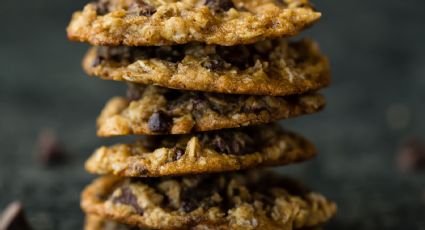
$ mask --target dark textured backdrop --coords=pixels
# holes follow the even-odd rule
[[[328,225],[330,229],[425,229],[425,173],[399,174],[394,165],[394,158],[402,141],[410,137],[425,138],[425,102],[425,29],[425,0],[402,1],[398,0],[340,1],[316,1],[316,7],[324,13],[323,20],[305,34],[315,37],[332,61],[334,82],[331,88],[324,90],[329,102],[326,110],[319,114],[283,122],[287,126],[304,134],[318,145],[321,155],[312,162],[280,170],[294,175],[339,203],[340,212],[336,219]],[[124,85],[114,82],[106,82],[86,77],[81,70],[80,61],[87,45],[68,42],[65,37],[65,28],[72,11],[82,8],[84,1],[46,0],[21,1],[1,0],[0,8],[0,210],[13,200],[22,200],[30,220],[37,229],[81,229],[83,216],[78,207],[79,193],[92,177],[83,171],[83,163],[94,148],[109,141],[95,138],[95,118],[108,97],[123,93]],[[46,127],[57,131],[70,156],[68,163],[62,166],[47,168],[34,161],[33,147],[38,133]]]

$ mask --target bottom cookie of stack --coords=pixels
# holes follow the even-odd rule
[[[247,172],[195,175],[179,177],[145,178],[121,178],[109,176],[101,177],[86,188],[82,195],[82,208],[90,216],[87,220],[86,230],[107,229],[140,229],[144,228],[161,229],[302,229],[319,226],[329,220],[336,212],[336,205],[321,195],[307,189],[298,182],[267,172]],[[128,227],[120,224],[125,224],[133,227]]]

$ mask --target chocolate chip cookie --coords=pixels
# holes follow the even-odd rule
[[[84,230],[149,230],[146,228],[141,228],[123,224],[119,223],[115,221],[104,219],[101,218],[93,215],[87,215],[86,218]],[[216,228],[218,227],[211,228],[207,228],[207,226],[195,226],[190,229],[216,230],[227,230],[226,226],[223,226],[223,228]],[[302,228],[298,230],[322,230],[322,228],[318,226],[314,227]]]
[[[290,42],[284,39],[278,39],[259,42],[251,45],[227,47],[197,44],[193,44],[174,46],[150,47],[99,47],[90,49],[83,62],[83,67],[89,75],[97,76],[103,79],[114,80],[123,80],[136,83],[153,84],[171,88],[233,94],[268,95],[280,96],[303,93],[325,87],[330,83],[329,65],[326,57],[320,53],[317,45],[313,41],[306,39],[294,42]]]
[[[255,229],[297,229],[319,225],[329,220],[336,213],[336,205],[319,194],[311,191],[302,186],[298,182],[269,173],[247,172],[210,175],[209,174],[183,177],[141,178],[128,179],[115,177],[102,177],[86,188],[82,195],[82,208],[86,213],[113,220],[132,226],[159,229]]]
[[[98,118],[98,135],[103,137],[120,135],[141,134],[155,135],[160,134],[184,134],[196,131],[207,131],[266,123],[278,120],[316,112],[322,109],[326,102],[322,95],[313,93],[281,97],[220,94],[176,90],[150,85],[138,85],[130,84],[127,97],[115,97],[108,102]]]
[[[166,1],[158,0],[98,0],[85,6],[83,10],[75,13],[67,29],[68,37],[72,40],[86,42],[96,45],[154,46],[176,44],[185,44],[191,42],[200,42],[209,44],[228,45],[247,44],[262,40],[279,37],[296,35],[303,29],[311,25],[320,18],[321,14],[313,9],[307,0],[170,0]]]
[[[302,137],[284,130],[277,124],[254,127],[247,127],[222,131],[208,132],[195,134],[163,136],[150,136],[131,144],[119,144],[109,147],[102,147],[96,150],[86,163],[86,169],[90,172],[98,174],[110,174],[128,177],[149,177],[206,173],[213,172],[232,171],[249,168],[283,165],[294,163],[310,159],[315,156],[316,152],[314,145]]]

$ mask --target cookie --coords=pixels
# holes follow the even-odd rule
[[[208,132],[184,135],[152,136],[141,139],[132,144],[119,144],[109,147],[102,147],[96,150],[86,163],[86,168],[89,172],[99,174],[110,174],[129,177],[155,177],[159,176],[192,174],[240,170],[241,169],[290,164],[310,159],[316,155],[316,149],[312,143],[300,136],[284,130],[278,124],[260,126],[253,126],[223,131]]]
[[[92,215],[87,215],[86,218],[84,230],[149,230],[145,228],[140,228],[132,226],[119,223],[111,220],[103,219],[99,217]],[[310,228],[303,228],[299,230],[322,230],[322,228],[320,227],[312,227]],[[203,228],[203,230],[208,230],[208,228]],[[192,229],[196,229],[196,226],[192,228]],[[214,230],[219,230],[216,228],[214,228]],[[225,227],[224,230],[226,229]]]
[[[94,45],[101,45],[114,46],[118,45],[135,46],[154,46],[180,44],[195,42],[231,46],[229,45],[246,44],[272,38],[296,35],[303,29],[311,25],[321,17],[320,13],[315,11],[306,0],[175,0],[99,0],[85,6],[83,10],[74,14],[66,32],[70,40],[88,42]]]
[[[293,94],[298,94],[326,87],[330,82],[330,70],[328,60],[319,50],[317,45],[313,41],[306,39],[294,42],[290,42],[284,39],[264,41],[251,45],[227,47],[197,44],[157,47],[99,47],[90,49],[83,62],[83,67],[88,74],[110,80],[123,80],[136,83],[154,84],[170,88],[221,93],[283,96]]]
[[[325,100],[322,95],[313,93],[296,96],[279,97],[265,96],[236,95],[218,94],[190,91],[181,91],[150,85],[129,85],[127,98],[121,97],[115,97],[108,102],[97,119],[98,135],[103,137],[123,135],[138,134],[154,135],[159,134],[185,134],[196,131],[209,131],[265,123],[320,111],[325,106]]]
[[[133,226],[144,228],[165,229],[295,229],[319,225],[329,220],[336,213],[336,205],[319,194],[308,190],[297,182],[269,173],[247,172],[240,173],[210,174],[182,177],[140,178],[127,179],[116,177],[102,177],[86,188],[83,193],[81,206],[86,213],[113,220]]]
[[[149,230],[146,228],[141,228],[127,225],[116,222],[111,220],[103,219],[100,217],[93,215],[86,215],[84,227],[84,230]]]

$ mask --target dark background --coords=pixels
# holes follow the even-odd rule
[[[328,229],[425,229],[425,173],[400,173],[395,166],[394,160],[402,143],[409,138],[425,139],[425,105],[425,29],[425,1],[375,0],[371,1],[316,1],[317,8],[325,14],[321,22],[302,35],[314,37],[331,59],[333,71],[333,86],[324,91],[328,99],[328,107],[323,113],[282,122],[286,126],[303,134],[316,143],[320,151],[319,157],[311,162],[278,170],[303,179],[308,185],[322,192],[339,203],[339,215],[328,225]],[[84,172],[83,163],[93,149],[103,144],[112,143],[118,140],[102,140],[95,137],[95,119],[107,98],[124,93],[124,83],[108,82],[86,77],[80,67],[80,61],[88,45],[67,42],[65,35],[65,29],[72,12],[83,7],[85,1],[45,0],[21,1],[1,0],[0,8],[0,210],[13,200],[23,201],[28,216],[35,229],[82,229],[83,215],[79,208],[79,193],[93,177]],[[56,131],[64,145],[69,157],[67,163],[61,166],[49,167],[42,166],[35,158],[34,147],[38,134],[47,128]]]

